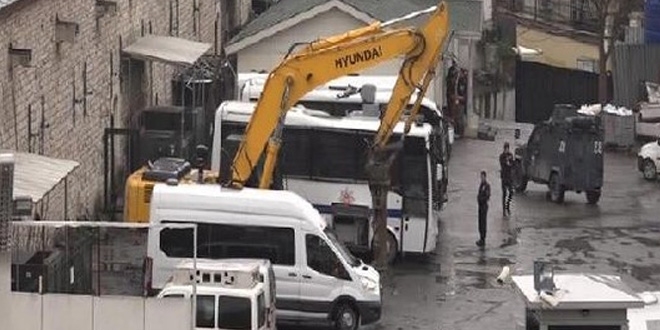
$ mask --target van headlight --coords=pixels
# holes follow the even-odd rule
[[[367,277],[361,277],[361,281],[362,285],[365,290],[370,291],[376,292],[379,288],[379,286],[377,282]]]

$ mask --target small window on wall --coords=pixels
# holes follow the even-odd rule
[[[576,68],[579,70],[590,72],[597,73],[598,69],[597,65],[597,61],[595,59],[584,57],[582,57],[577,59],[577,64]]]
[[[211,295],[197,295],[197,300],[196,328],[215,328],[215,309],[216,311],[215,303],[216,305],[215,297]]]
[[[251,323],[251,314],[252,312],[251,305],[249,298],[225,296],[220,296],[218,304],[219,305],[218,312],[218,328],[225,329],[250,329]]]

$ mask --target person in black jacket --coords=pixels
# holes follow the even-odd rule
[[[499,157],[501,178],[502,190],[502,204],[503,216],[511,215],[510,206],[513,194],[512,174],[512,170],[514,162],[514,158],[512,153],[510,151],[509,143],[505,141],[504,145],[503,150]]]
[[[480,239],[475,243],[482,248],[485,244],[487,226],[487,220],[488,204],[490,196],[490,185],[487,181],[487,176],[486,171],[481,171],[481,182],[479,188],[477,199],[478,199],[478,226],[480,237]]]

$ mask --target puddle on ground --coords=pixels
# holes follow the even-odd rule
[[[573,253],[581,251],[586,252],[590,252],[595,251],[594,247],[589,243],[590,238],[586,236],[582,236],[574,238],[567,239],[563,239],[556,242],[555,247],[562,249],[566,249]]]

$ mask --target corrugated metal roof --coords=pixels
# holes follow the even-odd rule
[[[81,164],[75,161],[54,158],[33,154],[0,150],[0,153],[13,153],[15,161],[14,170],[14,184],[13,191],[14,197],[21,196],[29,196],[35,203],[39,201],[74,170]]]
[[[0,0],[0,9],[2,9],[2,8],[20,0]]]
[[[281,0],[245,26],[241,30],[229,43],[230,45],[295,16],[331,0]],[[438,0],[338,0],[380,21],[384,21],[405,15],[409,13],[427,8],[438,4]],[[481,32],[481,21],[482,1],[476,0],[446,0],[449,7],[451,30],[459,32]]]

